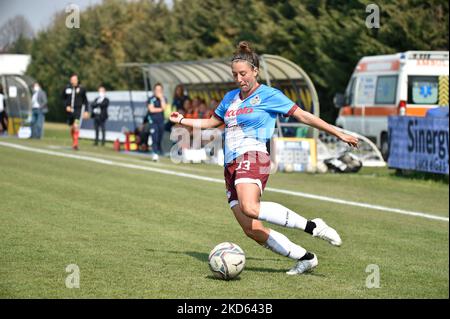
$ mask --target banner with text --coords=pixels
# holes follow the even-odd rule
[[[389,117],[388,125],[389,129],[389,146],[390,152],[388,162],[389,168],[395,168],[413,170],[434,173],[449,174],[449,122],[448,118],[407,117],[402,116]]]

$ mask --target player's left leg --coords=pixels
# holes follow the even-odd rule
[[[74,150],[78,150],[79,149],[78,145],[79,141],[79,120],[75,119],[75,120],[72,126],[73,138],[73,143],[72,147]]]
[[[254,240],[259,244],[266,248],[267,248],[276,253],[295,260],[296,262],[295,266],[286,273],[290,275],[300,274],[310,270],[318,265],[317,258],[315,254],[308,252],[302,247],[292,242],[284,235],[272,229],[264,227],[261,221],[249,217],[242,213],[240,206],[236,203],[231,209],[244,232],[248,237]]]
[[[237,204],[230,208],[233,212],[236,219],[240,225],[245,234],[250,238],[257,242],[258,244],[263,245],[266,243],[269,237],[270,229],[266,228],[259,220],[253,219],[245,215],[241,210],[238,204]]]
[[[94,144],[92,145],[96,146],[98,145],[99,137],[99,133],[100,123],[99,119],[95,118],[94,119],[94,123],[95,137]]]
[[[159,124],[156,119],[151,125],[150,134],[151,132],[152,142],[152,159],[153,161],[157,161],[159,160],[160,148],[160,137]]]

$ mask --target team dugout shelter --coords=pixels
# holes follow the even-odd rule
[[[178,84],[182,84],[190,97],[198,97],[208,101],[214,99],[220,102],[228,91],[237,88],[231,73],[231,61],[227,59],[209,59],[196,61],[182,61],[162,63],[130,63],[120,64],[124,67],[141,67],[146,92],[150,91],[153,85],[158,82],[164,86],[164,90],[169,101],[171,104],[174,90]],[[319,117],[320,109],[318,95],[313,83],[305,71],[295,63],[281,56],[265,54],[260,56],[260,63],[259,82],[279,89],[301,108]],[[307,137],[317,137],[318,132],[292,119],[284,119],[279,116],[277,123],[278,131],[278,137],[290,132],[290,136]]]
[[[21,127],[27,123],[31,116],[31,100],[32,96],[31,87],[34,81],[31,77],[25,75],[26,70],[31,60],[31,55],[15,54],[0,54],[0,84],[3,89],[4,99],[6,112],[8,116],[8,135],[13,136],[18,134]]]
[[[165,95],[171,105],[174,91],[178,84],[182,84],[190,98],[199,97],[208,102],[214,99],[220,102],[228,91],[235,89],[236,85],[232,76],[230,59],[208,59],[195,61],[181,61],[161,63],[127,63],[119,65],[126,68],[141,68],[146,93],[148,97],[153,85],[158,82],[164,86]],[[320,140],[324,139],[323,133],[297,121],[294,117],[286,118],[282,116],[277,116],[277,129],[270,146],[279,170],[284,171],[313,172],[318,171],[317,163],[340,153],[347,145],[338,145],[332,138],[326,145]],[[315,115],[320,118],[320,107],[317,92],[308,74],[297,64],[281,56],[265,54],[260,56],[260,63],[259,82],[279,89],[301,108]],[[386,165],[374,144],[360,135],[360,139],[365,141],[366,147],[362,147],[359,152],[369,152],[363,156],[363,163],[373,162],[374,155],[378,166]]]

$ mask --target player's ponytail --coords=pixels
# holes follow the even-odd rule
[[[234,54],[232,61],[233,62],[240,60],[242,61],[242,60],[247,62],[255,68],[259,68],[259,58],[257,54],[252,50],[249,43],[245,41],[241,41],[238,45]]]

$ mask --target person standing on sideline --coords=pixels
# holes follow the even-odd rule
[[[70,127],[70,132],[72,139],[72,147],[75,151],[79,149],[78,143],[79,135],[79,129],[81,117],[88,118],[89,114],[85,109],[88,105],[88,99],[87,101],[86,90],[79,83],[78,76],[74,73],[70,78],[70,83],[66,87],[63,92],[62,97],[64,104],[67,116],[67,122]]]
[[[99,141],[99,129],[101,129],[102,135],[102,140],[101,145],[104,146],[105,144],[105,123],[108,117],[107,109],[109,105],[109,100],[106,96],[106,90],[102,85],[98,89],[99,96],[95,99],[91,105],[91,116],[94,120],[95,136],[95,140],[94,145],[97,146]]]
[[[152,160],[156,162],[159,158],[159,155],[162,155],[162,149],[161,144],[164,132],[164,112],[168,104],[166,99],[163,94],[163,87],[161,83],[156,83],[153,88],[153,96],[150,97],[148,101],[148,110],[150,114],[152,122],[150,127],[150,131],[152,138],[152,147],[153,155]]]
[[[8,125],[8,120],[6,110],[5,96],[4,94],[2,85],[0,83],[0,135],[6,134],[7,133]]]
[[[291,275],[301,274],[318,266],[317,256],[291,241],[284,235],[263,225],[263,221],[286,227],[299,229],[315,237],[323,239],[335,246],[339,246],[343,243],[337,231],[329,226],[320,218],[309,220],[279,203],[259,200],[269,178],[270,168],[270,160],[266,144],[273,134],[277,115],[293,116],[300,122],[329,133],[351,146],[357,147],[358,138],[340,132],[331,125],[310,113],[303,110],[277,89],[258,83],[259,63],[258,55],[252,50],[247,42],[241,41],[231,61],[231,73],[238,88],[227,93],[213,114],[210,119],[189,119],[174,111],[170,117],[170,121],[189,127],[210,128],[225,124],[225,164],[224,175],[228,202],[235,217],[246,235],[264,247],[276,253],[295,260],[296,264],[286,274]]]
[[[46,92],[41,88],[39,83],[35,82],[33,85],[32,106],[32,114],[31,127],[32,133],[31,138],[35,138],[39,139],[42,138],[43,127],[45,119],[45,115],[48,111],[47,102],[48,104]]]

